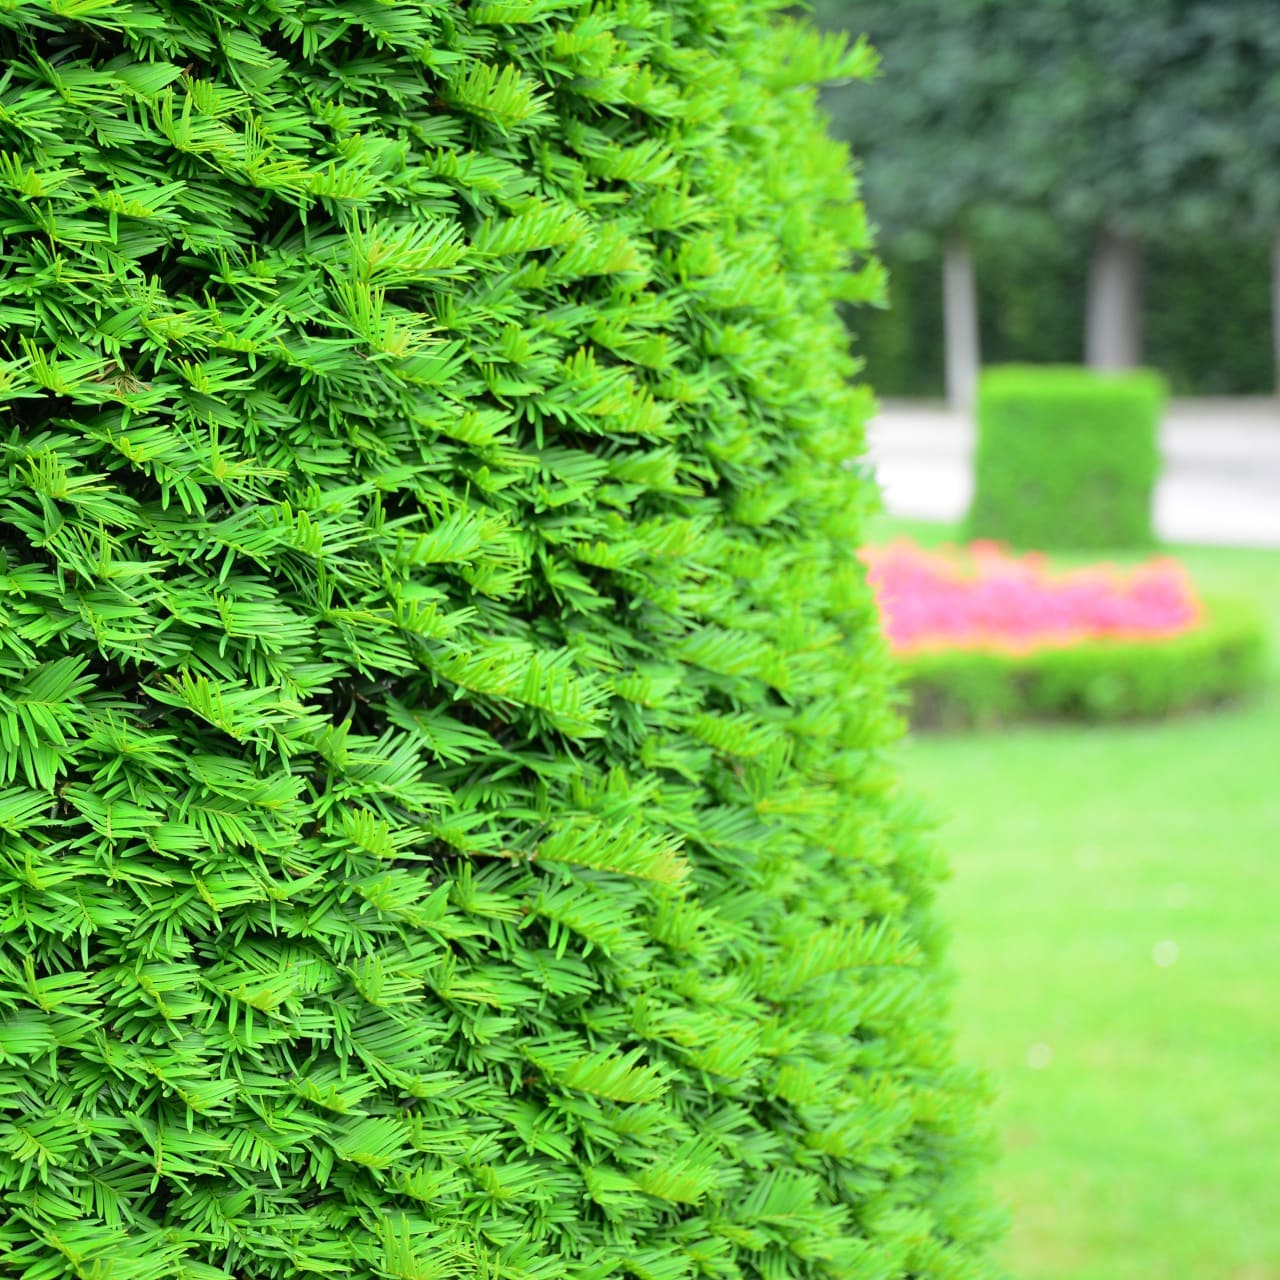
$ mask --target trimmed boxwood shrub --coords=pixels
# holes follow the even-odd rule
[[[874,491],[844,460],[859,450],[869,397],[851,385],[834,306],[879,290],[865,225],[841,149],[823,136],[809,84],[871,66],[756,2],[531,0],[178,3],[174,0],[22,0],[0,8],[0,940],[0,1257],[26,1280],[332,1276],[516,1280],[981,1277],[989,1221],[970,1176],[981,1155],[980,1088],[952,1059],[931,907],[937,855],[897,792],[886,658],[855,549]]]
[[[1182,634],[1158,639],[1095,639],[1057,648],[1038,648],[1021,654],[975,649],[933,649],[905,655],[900,659],[913,724],[921,728],[969,728],[1029,719],[1065,719],[1101,721],[1159,717],[1231,701],[1257,688],[1266,673],[1266,636],[1257,611],[1237,601],[1209,600],[1202,623]]]
[[[984,372],[978,390],[974,496],[966,524],[969,537],[998,539],[1026,549],[1145,547],[1153,542],[1150,505],[1159,468],[1158,431],[1165,391],[1159,376],[1149,371],[1104,374],[1071,366],[1005,366]]]

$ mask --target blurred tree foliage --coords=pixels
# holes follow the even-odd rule
[[[1147,355],[1181,392],[1268,391],[1274,375],[1269,344],[1267,245],[1280,223],[1280,29],[1271,0],[836,0],[817,0],[819,22],[867,33],[882,53],[882,75],[872,87],[828,89],[826,103],[838,130],[865,159],[865,193],[894,274],[894,314],[860,317],[872,378],[884,392],[927,394],[941,387],[937,261],[940,238],[956,231],[971,238],[979,269],[986,360],[1078,360],[1087,245],[1104,228],[1140,238],[1147,248]]]
[[[866,159],[866,191],[889,244],[896,246],[955,229],[1035,240],[1066,230],[1091,234],[1105,223],[1158,241],[1273,229],[1280,221],[1280,29],[1270,0],[932,0],[817,0],[816,15],[824,25],[867,32],[883,56],[882,78],[871,90],[835,89],[826,100],[838,128]]]

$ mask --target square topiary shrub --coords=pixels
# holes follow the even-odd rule
[[[1158,432],[1165,392],[1161,378],[1149,370],[1105,374],[1072,366],[1005,366],[984,371],[978,389],[974,496],[966,525],[970,537],[996,539],[1024,548],[1120,548],[1152,544],[1152,497],[1159,469]]]

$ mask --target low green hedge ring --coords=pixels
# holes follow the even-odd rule
[[[1017,654],[980,650],[932,650],[900,658],[900,668],[910,704],[910,719],[917,728],[957,728],[1039,718],[1103,721],[1158,717],[1226,702],[1248,693],[1259,684],[1265,666],[1266,636],[1258,614],[1242,601],[1207,600],[1203,624],[1180,635],[1144,641],[1104,639]]]

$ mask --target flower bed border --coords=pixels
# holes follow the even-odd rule
[[[1207,599],[1202,622],[1179,635],[1142,640],[1106,638],[1021,653],[998,652],[988,649],[935,649],[900,655],[897,660],[909,703],[909,718],[913,727],[936,729],[983,727],[1024,720],[1110,721],[1154,718],[1228,702],[1249,693],[1261,683],[1266,667],[1266,632],[1256,611],[1239,600]]]

